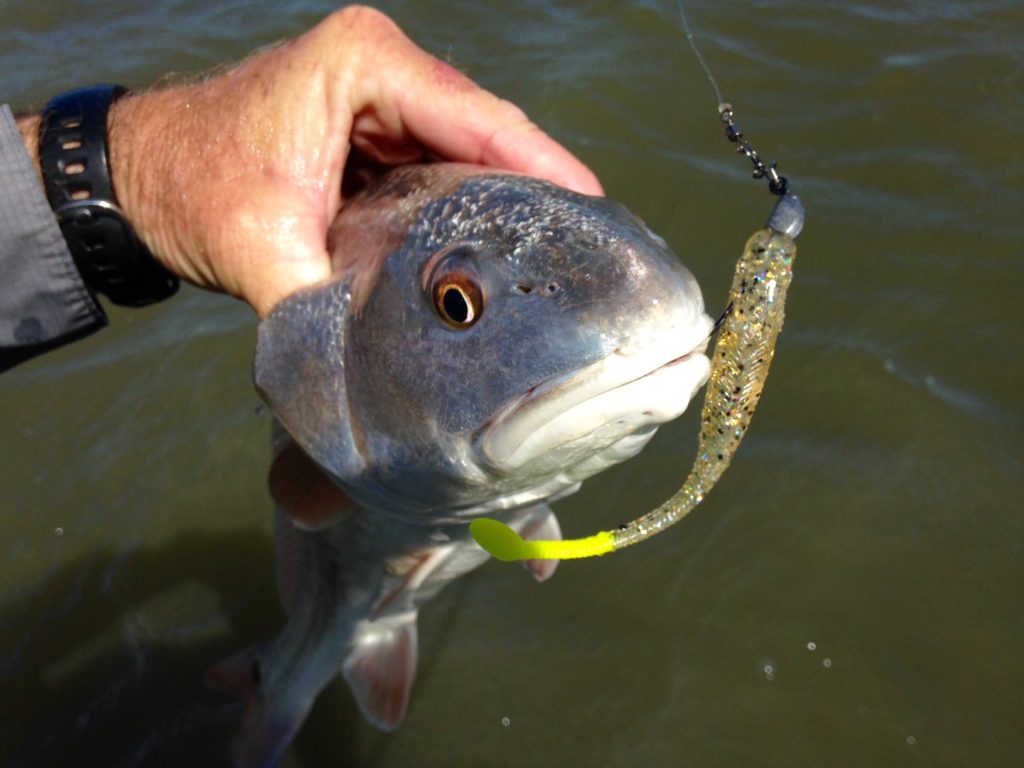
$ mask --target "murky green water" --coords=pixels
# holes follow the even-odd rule
[[[743,450],[709,501],[670,534],[611,559],[565,565],[550,583],[537,587],[517,569],[491,564],[444,593],[421,617],[422,664],[408,721],[395,736],[381,736],[363,723],[340,683],[325,692],[285,762],[289,766],[1007,766],[1024,764],[1024,383],[1020,289],[1024,275],[1024,11],[1018,2],[702,2],[687,3],[699,42],[748,136],[789,175],[810,209],[773,378]],[[211,662],[277,630],[282,619],[273,588],[269,500],[265,491],[269,423],[248,378],[255,323],[246,309],[220,297],[185,290],[178,299],[147,311],[113,313],[110,330],[0,377],[0,761],[6,766],[225,765],[237,712],[200,679]],[[396,1],[381,3],[416,40],[514,101],[588,161],[608,187],[669,241],[697,276],[712,307],[724,297],[733,262],[771,203],[721,137],[711,90],[685,46],[670,2]],[[37,105],[57,90],[89,81],[149,82],[166,71],[195,72],[306,28],[330,8],[328,2],[115,2],[77,3],[0,1],[0,94],[19,108]],[[647,509],[674,489],[691,463],[697,423],[693,412],[662,431],[640,458],[597,478],[557,507],[567,533],[580,535]]]

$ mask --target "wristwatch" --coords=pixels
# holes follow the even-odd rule
[[[107,147],[107,115],[112,102],[127,91],[118,85],[99,85],[66,92],[52,99],[42,113],[40,122],[39,157],[46,194],[76,265],[88,290],[106,295],[115,305],[142,306],[167,298],[175,293],[179,284],[177,277],[167,271],[143,245],[118,205],[109,171]]]

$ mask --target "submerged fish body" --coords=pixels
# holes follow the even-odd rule
[[[340,668],[364,714],[381,728],[396,728],[405,713],[416,664],[416,617],[419,607],[443,586],[488,558],[469,536],[467,522],[482,514],[500,517],[528,538],[559,538],[558,524],[545,503],[575,491],[583,479],[639,452],[660,424],[681,414],[709,371],[704,349],[712,326],[695,280],[663,243],[620,204],[580,195],[528,177],[498,174],[472,166],[441,164],[396,169],[345,206],[329,232],[336,276],[284,299],[259,328],[255,368],[256,385],[286,433],[278,442],[278,478],[278,572],[289,621],[278,638],[215,669],[213,678],[249,699],[243,765],[274,764],[320,691]],[[550,576],[555,564],[535,562],[530,567],[539,579]]]

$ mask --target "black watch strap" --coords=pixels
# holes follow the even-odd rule
[[[42,113],[40,122],[39,155],[46,193],[79,272],[89,290],[105,294],[115,305],[142,306],[170,297],[178,288],[178,279],[164,268],[142,244],[117,203],[110,176],[107,151],[107,117],[111,103],[127,90],[117,85],[98,85],[64,93],[51,100]]]

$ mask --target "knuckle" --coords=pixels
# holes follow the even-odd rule
[[[362,34],[370,34],[381,35],[393,33],[397,28],[394,22],[382,12],[369,6],[359,5],[351,5],[337,10],[328,17],[329,22],[347,32],[356,31]]]
[[[523,129],[528,130],[536,128],[524,111],[514,103],[504,98],[498,98],[498,108],[504,113],[503,115],[509,124],[514,124]]]

